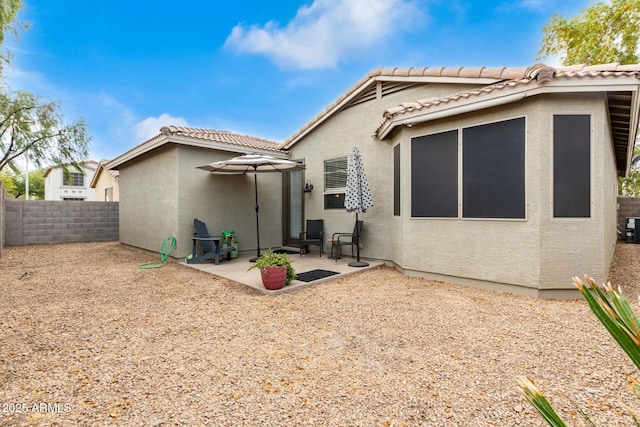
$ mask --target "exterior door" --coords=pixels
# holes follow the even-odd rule
[[[299,235],[303,230],[303,198],[304,194],[303,189],[303,179],[304,175],[302,170],[287,172],[283,173],[283,244],[286,246],[299,247]]]

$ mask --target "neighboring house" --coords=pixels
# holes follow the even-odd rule
[[[193,218],[204,221],[211,235],[220,235],[223,230],[235,230],[240,250],[248,250],[257,248],[256,229],[254,179],[253,175],[214,175],[196,168],[213,162],[253,152],[286,158],[286,154],[280,150],[278,144],[269,140],[219,131],[170,126],[161,128],[161,133],[105,164],[106,169],[119,171],[120,241],[125,244],[157,252],[167,236],[175,236],[178,244],[173,254],[175,258],[182,259],[192,252]],[[263,248],[281,246],[282,212],[282,176],[278,173],[263,173],[258,175],[260,208],[260,241]]]
[[[96,201],[95,190],[89,187],[99,163],[93,160],[87,160],[84,164],[81,172],[72,167],[69,170],[69,175],[66,177],[61,166],[51,166],[46,169],[43,176],[45,181],[45,200],[63,200],[92,201]]]
[[[460,68],[377,69],[367,75],[277,148],[268,151],[306,163],[306,170],[288,174],[279,182],[273,174],[260,174],[260,229],[269,233],[262,246],[295,246],[304,219],[324,218],[326,234],[353,229],[355,216],[343,210],[347,158],[353,146],[359,147],[375,205],[359,217],[364,220],[361,256],[384,260],[406,274],[546,298],[577,296],[570,277],[590,274],[599,281],[606,280],[616,242],[616,213],[617,177],[627,173],[632,156],[640,106],[640,65],[607,65],[584,67]],[[196,216],[219,228],[234,228],[240,236],[241,250],[255,249],[251,177],[212,176],[194,167],[257,148],[230,149],[230,142],[198,143],[197,129],[163,128],[162,134],[107,164],[121,170],[121,241],[156,251],[165,236],[180,231],[178,258],[189,252],[192,217]],[[302,192],[304,182],[314,184],[314,192]]]
[[[102,159],[99,163],[96,171],[90,183],[90,188],[94,189],[96,196],[96,201],[106,201],[108,202],[119,201],[119,170],[109,170],[104,167],[107,161]]]

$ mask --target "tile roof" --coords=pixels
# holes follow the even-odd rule
[[[282,146],[288,148],[301,136],[314,127],[339,108],[349,99],[376,81],[402,81],[431,82],[435,81],[469,83],[469,79],[476,80],[478,84],[489,84],[504,80],[522,77],[526,71],[527,67],[516,68],[498,67],[493,68],[485,67],[466,68],[462,67],[410,68],[387,68],[381,67],[371,71],[348,89],[333,102],[283,142]]]
[[[178,143],[209,148],[226,149],[220,146],[228,146],[227,150],[241,152],[256,150],[275,152],[282,153],[284,156],[287,152],[281,149],[281,145],[274,141],[262,138],[237,134],[225,131],[174,126],[165,126],[160,129],[160,133],[140,144],[134,147],[107,163],[105,167],[110,170],[119,168],[120,165],[129,161],[141,155],[167,143]]]
[[[166,136],[183,136],[189,138],[193,138],[208,141],[223,143],[264,150],[276,151],[280,151],[279,143],[267,139],[245,135],[236,134],[231,132],[225,131],[174,126],[161,127],[160,134]]]
[[[512,69],[525,71],[523,73],[514,71],[510,73],[511,77],[507,80],[492,84],[476,89],[468,90],[444,97],[425,99],[404,103],[386,110],[383,114],[384,121],[378,129],[382,127],[385,122],[400,115],[462,100],[512,87],[524,85],[531,83],[544,83],[554,79],[558,80],[569,78],[585,78],[635,76],[640,79],[640,64],[624,65],[615,63],[590,66],[580,65],[554,68],[539,64],[523,69]]]
[[[283,142],[282,147],[288,149],[309,131],[346,105],[349,100],[365,90],[376,81],[432,82],[476,84],[483,86],[476,89],[464,91],[447,97],[426,99],[405,103],[384,111],[384,122],[396,116],[420,109],[424,109],[445,103],[450,103],[515,86],[527,84],[534,82],[545,83],[553,79],[607,77],[638,75],[640,71],[640,64],[622,65],[615,63],[591,66],[579,65],[555,68],[540,64],[527,67],[481,67],[467,68],[463,67],[407,68],[378,68],[368,73],[328,106]]]

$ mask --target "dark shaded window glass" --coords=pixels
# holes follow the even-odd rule
[[[324,209],[345,209],[344,201],[345,203],[345,193],[337,193],[333,194],[324,194]]]
[[[394,216],[400,216],[400,189],[401,191],[400,178],[400,144],[399,144],[394,147]]]
[[[525,118],[518,118],[499,122],[471,127],[463,129],[463,203],[463,218],[525,218]]]
[[[458,217],[458,130],[413,138],[411,146],[411,217]]]
[[[591,177],[590,160],[591,156],[590,149],[590,136],[591,128],[589,115],[555,115],[553,121],[553,205],[554,217],[568,217],[579,218],[590,217],[590,185]]]

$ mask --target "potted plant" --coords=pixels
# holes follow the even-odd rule
[[[295,279],[296,273],[288,256],[284,253],[276,253],[269,249],[263,253],[255,262],[248,270],[259,268],[260,270],[263,283],[266,289],[272,290],[276,290],[288,285]]]

